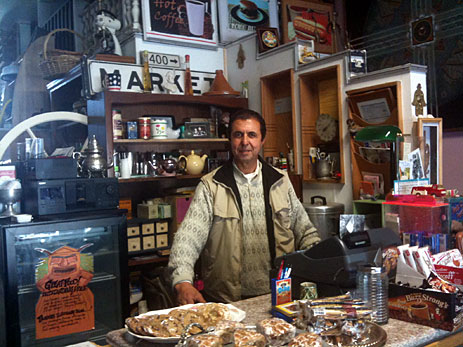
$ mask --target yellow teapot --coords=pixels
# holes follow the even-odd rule
[[[192,150],[190,156],[189,154],[186,158],[183,154],[179,156],[179,160],[183,158],[186,162],[186,171],[188,174],[195,175],[201,174],[203,170],[205,162],[207,156],[205,153],[201,158],[199,155],[195,154],[194,150]]]

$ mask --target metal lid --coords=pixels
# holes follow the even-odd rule
[[[320,213],[344,213],[344,204],[335,202],[329,203],[326,202],[326,198],[322,196],[311,196],[311,202],[303,204],[304,207],[307,213],[311,213],[315,214]]]

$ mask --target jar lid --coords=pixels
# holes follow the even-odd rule
[[[326,198],[322,196],[311,196],[311,203],[304,203],[303,205],[305,210],[309,213],[344,213],[344,204],[340,203],[333,202],[329,203],[326,202]]]

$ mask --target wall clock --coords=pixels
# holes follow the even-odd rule
[[[337,120],[328,114],[323,113],[317,118],[316,125],[316,132],[322,141],[328,142],[333,140],[335,138],[337,131]]]

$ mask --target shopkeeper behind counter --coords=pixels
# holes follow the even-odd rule
[[[208,301],[231,302],[250,297],[270,293],[269,272],[273,259],[284,254],[311,247],[320,241],[318,233],[298,199],[286,172],[269,165],[258,155],[265,141],[266,129],[265,121],[260,114],[250,110],[239,110],[230,117],[229,137],[233,159],[222,166],[202,177],[196,189],[193,200],[186,215],[174,237],[169,263],[173,283],[179,305]],[[192,284],[194,275],[194,265],[201,254],[201,273],[204,284],[203,296]]]

